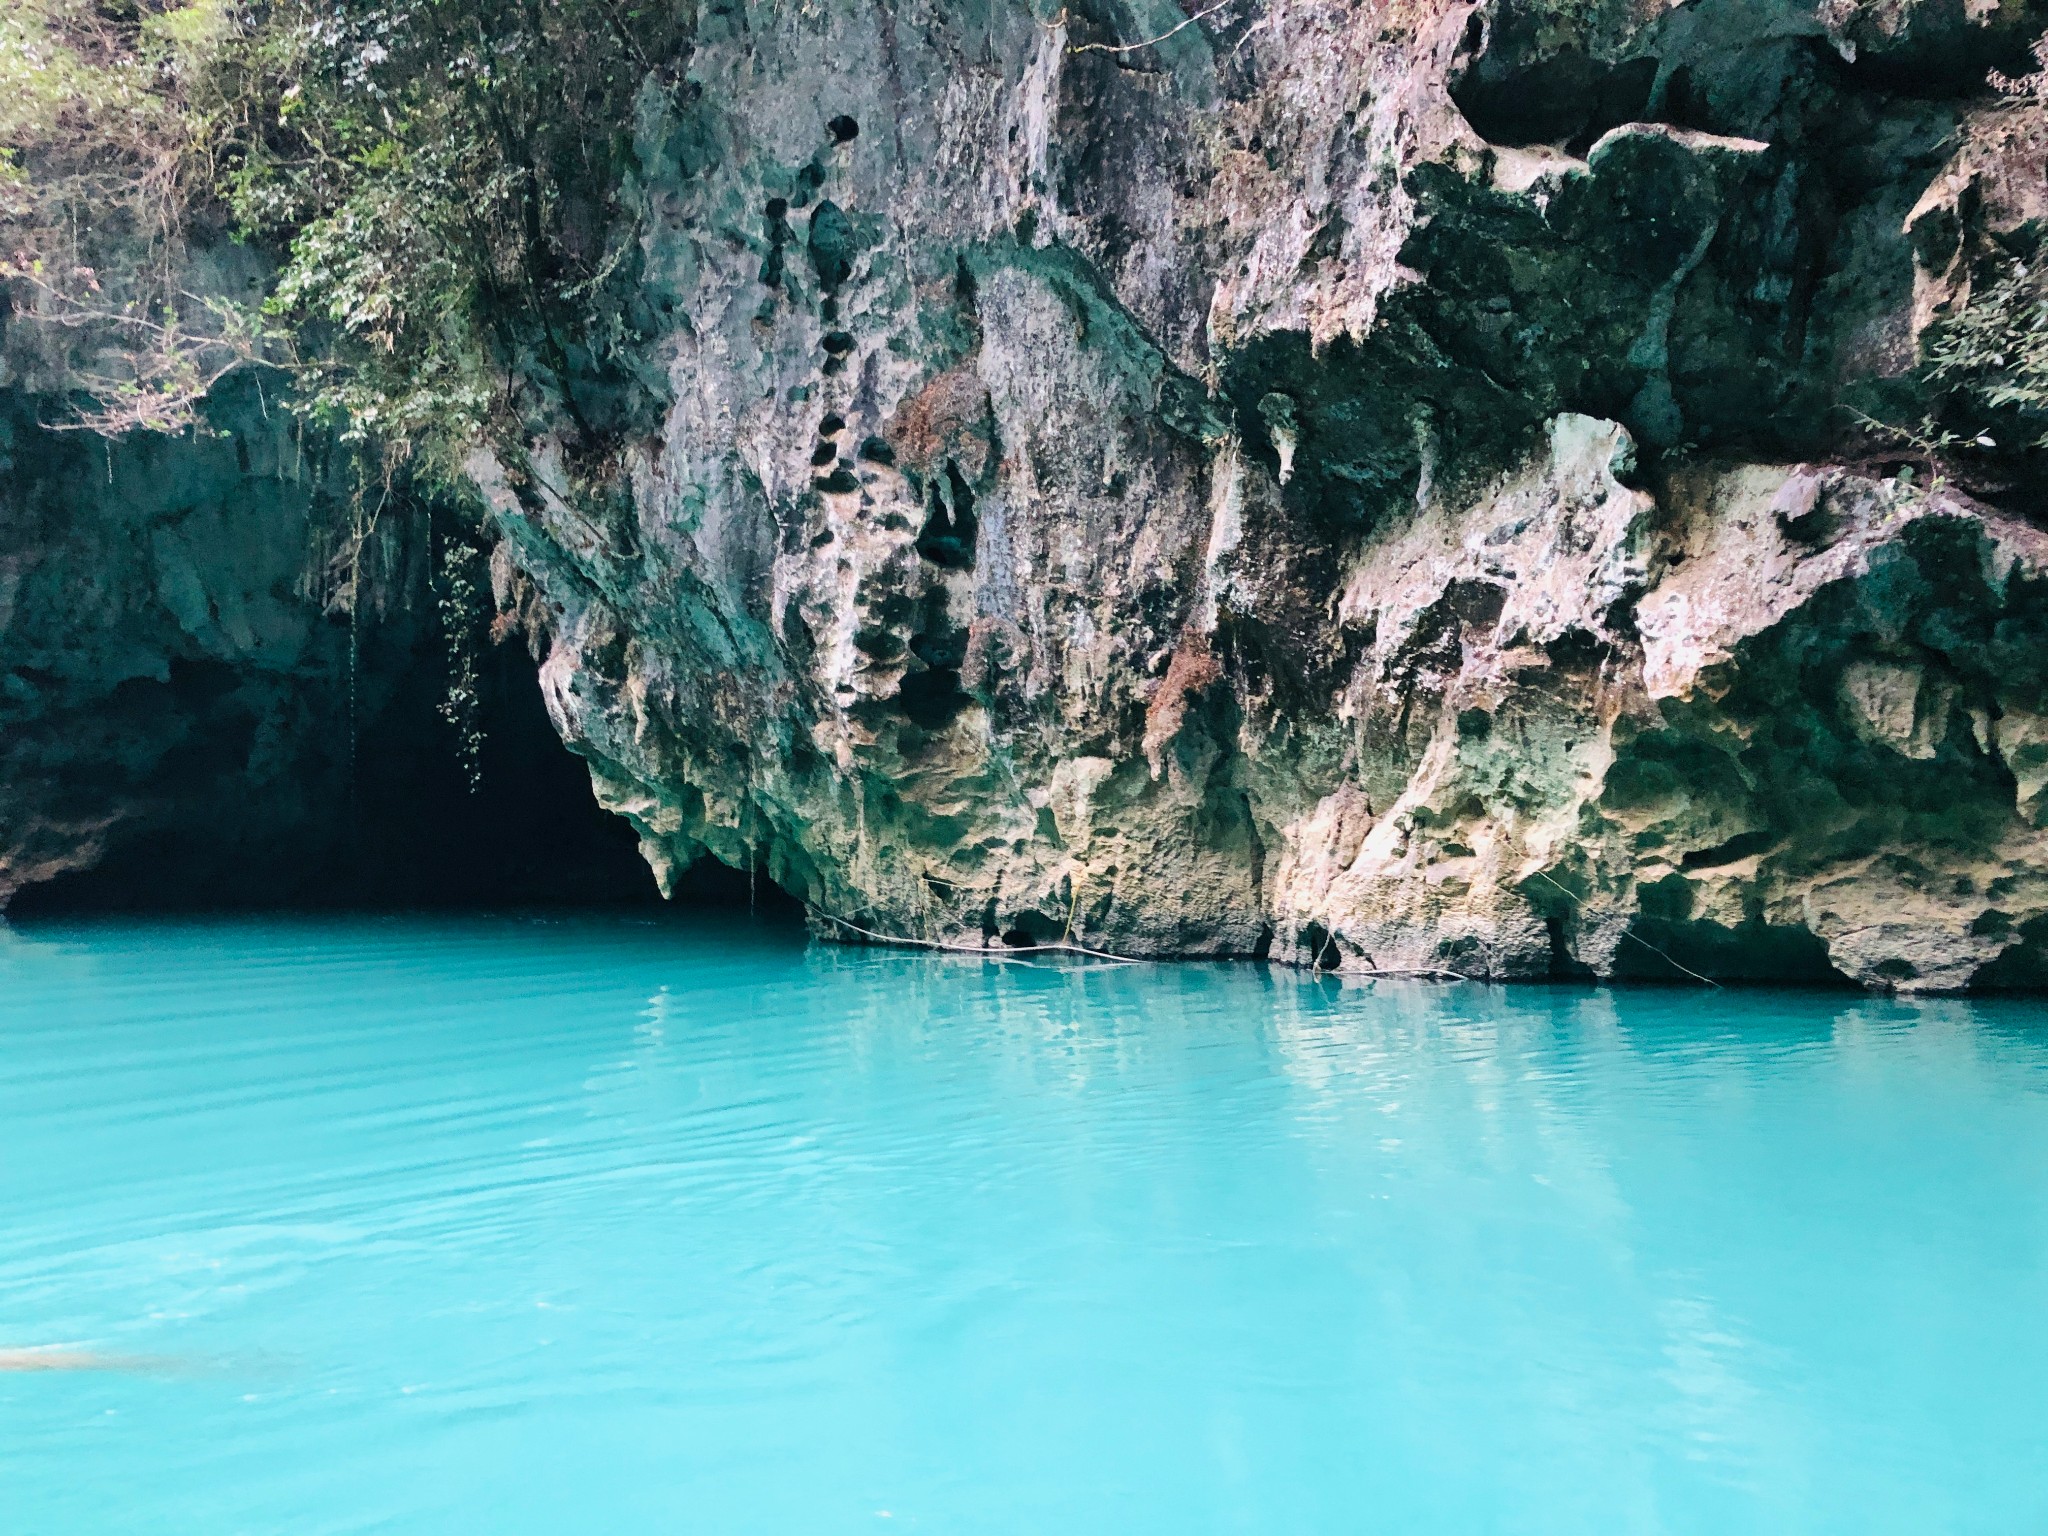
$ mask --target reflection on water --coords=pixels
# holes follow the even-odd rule
[[[1904,1003],[1827,994],[1365,986],[1245,966],[1067,968],[821,948],[755,929],[608,919],[125,924],[0,935],[0,1529],[25,1532],[692,1531],[1205,1532],[2013,1532],[2048,1528],[2048,1017],[2037,1004]],[[23,1350],[147,1369],[14,1370]]]

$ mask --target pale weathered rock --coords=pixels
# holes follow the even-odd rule
[[[1476,974],[1827,975],[1913,988],[2017,977],[2043,923],[2040,536],[2015,516],[1825,462],[1846,418],[1905,388],[1943,257],[1929,221],[1958,108],[1890,84],[1919,68],[1959,92],[2039,29],[2032,11],[1703,0],[1677,7],[1269,3],[1186,25],[1170,6],[1108,32],[1085,11],[840,4],[704,23],[682,99],[642,95],[640,250],[673,325],[655,349],[671,400],[659,440],[626,444],[614,494],[578,489],[557,446],[536,444],[532,466],[477,463],[514,557],[553,605],[550,696],[560,724],[666,872],[705,854],[765,869],[821,914],[890,935],[961,942],[1072,938],[1134,954],[1268,954],[1305,963]]]

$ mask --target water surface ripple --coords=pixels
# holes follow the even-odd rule
[[[2048,1018],[2039,1003],[1910,1003],[1831,994],[1356,986],[1244,965],[1075,969],[818,947],[749,926],[607,918],[129,923],[0,931],[0,1351],[63,1346],[117,1368],[0,1372],[0,1529],[13,1535],[411,1532],[980,1533],[2018,1533],[2048,1530]]]

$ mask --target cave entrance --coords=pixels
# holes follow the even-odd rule
[[[276,792],[304,803],[216,809],[218,781],[157,783],[161,814],[112,844],[98,865],[23,888],[6,910],[9,921],[105,914],[273,910],[492,910],[533,908],[697,910],[745,914],[792,928],[802,925],[802,907],[768,880],[703,860],[680,878],[672,901],[664,903],[629,823],[598,806],[585,765],[559,738],[546,712],[534,659],[516,642],[493,647],[483,659],[478,692],[483,730],[479,781],[473,789],[442,708],[446,673],[438,636],[367,635],[362,660],[365,685],[376,678],[381,705],[356,723],[353,775],[347,772],[346,716],[323,732],[331,759],[278,778]],[[222,735],[199,713],[188,725],[203,740]],[[225,749],[238,756],[257,747],[243,734]]]

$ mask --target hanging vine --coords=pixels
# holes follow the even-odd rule
[[[482,686],[484,659],[494,615],[486,558],[480,550],[460,538],[449,538],[442,544],[437,598],[446,660],[446,689],[438,710],[455,731],[457,755],[472,795],[480,791],[483,782],[482,753],[484,742]]]

